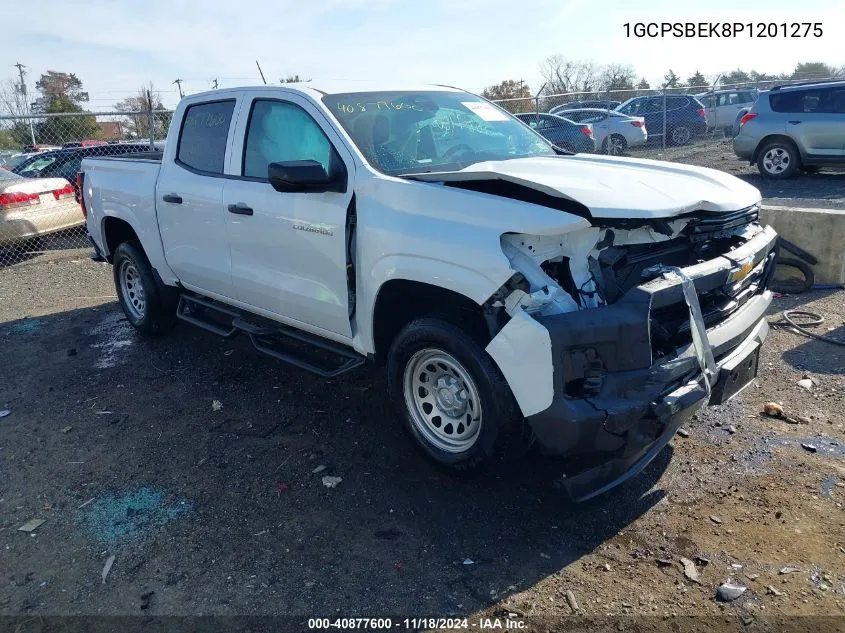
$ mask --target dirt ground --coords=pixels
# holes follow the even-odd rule
[[[838,627],[845,619],[845,349],[774,329],[762,356],[760,379],[727,406],[702,411],[641,476],[607,495],[579,506],[566,502],[555,485],[560,465],[533,455],[498,479],[459,479],[438,472],[418,455],[388,408],[381,369],[367,369],[329,383],[256,353],[245,340],[225,341],[181,323],[168,338],[141,339],[129,328],[115,302],[110,268],[79,256],[0,269],[0,408],[10,411],[0,422],[0,614],[294,615],[306,617],[434,616],[540,618],[571,614],[568,590],[585,617],[652,615],[655,625],[684,616],[712,616],[744,626],[782,616],[835,616]],[[845,290],[778,299],[776,310],[799,305],[826,317],[820,331],[845,341]],[[788,414],[808,423],[797,425],[758,414],[767,401],[782,402]],[[729,580],[748,588],[735,602],[715,600],[716,587]],[[33,518],[45,521],[30,533],[18,529]],[[681,557],[692,560],[691,580],[684,575]],[[323,485],[325,476],[342,478],[334,488]],[[104,585],[102,570],[112,555],[114,560]],[[807,374],[813,383],[809,390],[797,384]]]

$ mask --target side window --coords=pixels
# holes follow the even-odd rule
[[[845,114],[845,88],[830,88],[822,91],[821,100],[818,112]]]
[[[234,99],[193,105],[187,108],[182,125],[177,152],[177,161],[188,167],[211,174],[222,174],[229,130],[235,103]]]
[[[666,106],[667,110],[676,110],[684,107],[689,103],[686,97],[673,96],[667,98],[667,104]]]
[[[663,98],[652,97],[642,104],[639,113],[660,113],[663,109]],[[667,98],[667,109],[671,108],[671,102]]]
[[[639,101],[634,101],[618,108],[618,111],[625,115],[635,114],[639,112],[638,107]]]
[[[739,104],[751,104],[756,101],[756,97],[755,93],[751,92],[740,92],[739,95]]]
[[[307,112],[295,104],[277,101],[256,100],[253,105],[247,133],[242,170],[243,176],[267,179],[269,164],[275,162],[306,160],[314,160],[320,163],[328,173],[330,169],[332,145],[320,127]]]
[[[820,108],[821,91],[817,89],[816,90],[796,91],[784,92],[770,95],[770,103],[772,110],[776,112],[787,113],[818,112]]]

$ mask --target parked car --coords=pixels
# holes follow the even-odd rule
[[[60,149],[62,148],[60,146],[45,144],[37,144],[35,145],[25,145],[22,149],[22,153],[31,154]]]
[[[16,153],[4,159],[3,165],[0,165],[0,169],[3,169],[11,171],[13,169],[26,161],[30,160],[33,156],[33,154]]]
[[[704,106],[708,128],[724,129],[726,135],[732,135],[733,126],[738,110],[751,107],[757,100],[759,92],[753,88],[745,89],[727,89],[710,91],[694,95]]]
[[[704,106],[693,95],[673,94],[632,97],[620,105],[615,110],[624,114],[643,117],[650,139],[662,138],[665,126],[667,144],[678,145],[687,145],[697,136],[703,134],[708,130]]]
[[[620,101],[608,100],[586,100],[582,101],[575,101],[559,105],[554,107],[549,110],[549,114],[556,114],[567,111],[577,109],[602,109],[613,110],[622,103]]]
[[[387,390],[400,422],[426,457],[458,472],[491,467],[520,454],[531,441],[568,465],[562,487],[578,500],[600,494],[642,470],[703,405],[726,402],[754,378],[772,297],[764,287],[773,267],[776,233],[756,220],[762,197],[756,188],[724,172],[692,166],[586,154],[563,155],[516,118],[480,97],[454,88],[313,82],[219,90],[186,96],[176,108],[163,155],[84,159],[80,176],[88,231],[99,255],[112,264],[117,297],[129,323],[144,334],[164,333],[177,318],[224,336],[247,335],[260,352],[329,378],[369,363],[386,363]]]
[[[81,141],[75,141],[67,142],[62,145],[62,149],[72,148],[89,147],[97,146],[102,145],[107,145],[109,142],[102,140],[85,140]]]
[[[116,155],[137,152],[144,152],[149,150],[149,146],[141,144],[125,144],[113,145],[104,144],[80,148],[69,148],[29,155],[27,159],[10,170],[19,175],[30,178],[48,178],[59,177],[68,180],[76,189],[76,175],[80,168],[82,160],[87,157]]]
[[[561,148],[574,153],[593,152],[597,149],[592,126],[588,124],[578,123],[557,115],[528,113],[521,113],[516,115],[519,120],[526,124],[548,141]]]
[[[567,110],[566,118],[578,124],[589,124],[592,128],[596,144],[601,153],[615,155],[623,154],[628,148],[645,145],[647,141],[647,132],[643,117],[634,117],[610,110],[595,109]]]
[[[790,178],[800,170],[811,171],[823,166],[845,166],[845,80],[776,87],[762,93],[757,101],[741,119],[739,134],[733,138],[734,151],[739,158],[756,164],[761,174],[769,178]]]
[[[69,182],[63,178],[46,178],[42,179],[24,178],[6,170],[0,170],[0,245],[5,245],[71,228],[83,224],[85,219],[79,205],[73,200],[74,192]]]

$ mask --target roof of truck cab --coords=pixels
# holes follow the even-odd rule
[[[397,82],[344,80],[315,81],[268,85],[242,86],[195,93],[186,98],[193,100],[211,97],[219,98],[245,91],[258,91],[277,92],[281,90],[305,94],[318,99],[326,95],[365,92],[401,92],[446,91],[455,92],[463,90],[451,86]]]

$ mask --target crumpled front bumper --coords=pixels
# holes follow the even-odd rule
[[[769,329],[764,316],[771,302],[771,293],[764,289],[774,267],[775,232],[767,226],[744,245],[730,253],[637,286],[611,305],[535,319],[549,331],[556,388],[551,406],[527,418],[541,447],[549,454],[570,457],[580,468],[563,479],[564,487],[575,500],[583,500],[605,492],[641,471],[671,439],[679,427],[706,403],[718,404],[730,398],[756,374],[756,357]],[[699,319],[690,317],[691,341],[659,356],[653,346],[654,317],[676,304],[685,305],[684,284],[694,284],[693,301],[697,304],[699,295],[729,286],[736,290],[751,273],[757,274],[753,285],[745,289],[741,305],[733,306],[729,315],[708,328],[702,323],[700,306],[690,305],[688,314],[699,313]],[[698,342],[692,333],[697,324],[704,335]]]

